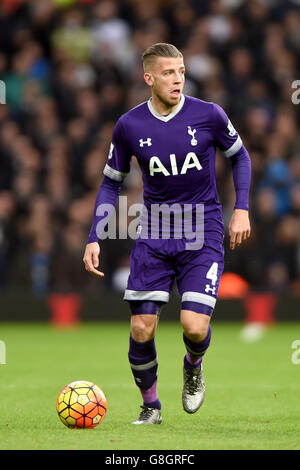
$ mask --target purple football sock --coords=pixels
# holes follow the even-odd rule
[[[130,335],[130,343],[128,356],[133,375],[137,386],[140,388],[143,399],[144,405],[161,409],[161,405],[157,393],[157,370],[158,364],[155,343],[154,339],[144,342],[137,342]]]
[[[157,380],[155,380],[155,381],[151,387],[145,390],[141,388],[141,392],[143,399],[143,404],[148,407],[161,409],[161,405],[157,392]]]
[[[183,339],[186,347],[187,353],[184,358],[184,368],[188,369],[197,368],[201,368],[202,358],[208,348],[210,344],[211,338],[211,328],[209,324],[207,335],[203,340],[197,343],[193,342],[189,339],[183,333]]]
[[[185,357],[189,364],[193,365],[194,367],[198,367],[202,361],[202,357],[198,358],[196,358],[189,353],[188,354],[187,352]]]

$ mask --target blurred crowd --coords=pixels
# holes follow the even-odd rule
[[[6,104],[0,104],[0,288],[21,287],[41,295],[54,291],[97,291],[100,281],[85,272],[82,257],[92,221],[95,198],[102,179],[114,125],[119,116],[130,108],[149,98],[149,90],[144,81],[140,55],[149,45],[159,42],[172,42],[183,52],[187,71],[185,94],[221,104],[239,131],[252,160],[252,183],[250,199],[252,237],[236,251],[230,253],[227,232],[225,241],[227,250],[225,270],[239,275],[255,290],[300,293],[300,104],[294,104],[292,83],[300,77],[300,2],[287,0],[42,0],[2,0],[0,6],[0,79],[6,84]],[[106,273],[105,282],[109,288],[121,291],[128,275],[129,256],[133,240],[107,240],[101,242],[101,265]],[[223,207],[226,231],[234,203],[234,191],[230,162],[218,153],[217,158],[218,190]],[[137,163],[133,161],[132,170],[123,185],[121,194],[128,196],[128,205],[142,200],[142,183]]]

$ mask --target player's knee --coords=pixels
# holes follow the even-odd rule
[[[156,315],[133,315],[131,319],[131,334],[134,340],[139,342],[143,342],[151,340],[155,334],[157,319]]]
[[[184,324],[183,325],[184,333],[191,341],[195,342],[199,342],[205,339],[208,333],[209,321],[199,321],[197,322],[192,322]]]

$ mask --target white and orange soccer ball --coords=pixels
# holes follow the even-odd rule
[[[102,390],[98,386],[91,382],[85,381],[74,381],[63,388],[57,397],[56,407],[58,415],[63,424],[70,428],[94,428],[102,422],[105,416],[107,408],[107,400]]]

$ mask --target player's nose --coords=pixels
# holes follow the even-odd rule
[[[176,75],[175,73],[174,82],[176,84],[182,83],[183,79],[183,77],[181,73],[179,71]]]

